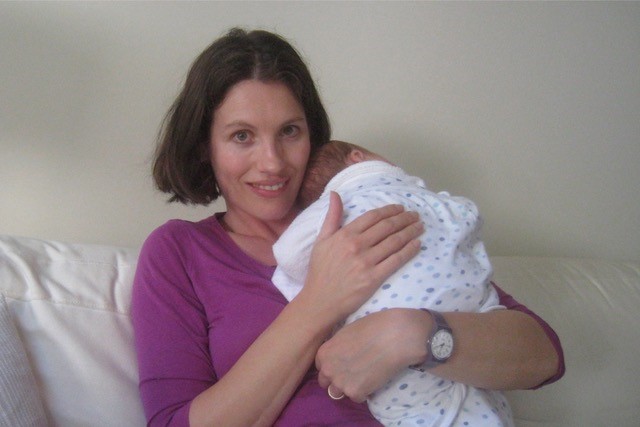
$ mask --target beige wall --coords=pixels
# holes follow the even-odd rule
[[[307,59],[332,119],[335,137],[369,146],[424,177],[432,188],[474,198],[486,218],[484,236],[490,253],[640,259],[640,3],[437,3],[359,2],[241,3],[49,3],[1,2],[0,13],[0,233],[76,241],[138,246],[152,229],[172,217],[200,218],[224,207],[220,205],[196,209],[167,205],[151,185],[148,160],[160,121],[194,56],[222,32],[235,25],[273,29],[291,39]]]

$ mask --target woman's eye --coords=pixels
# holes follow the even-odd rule
[[[247,142],[249,140],[249,136],[248,132],[244,131],[241,131],[234,134],[233,139],[238,142],[243,143]]]
[[[297,135],[299,131],[298,127],[293,125],[287,125],[289,126],[285,126],[282,130],[282,134],[287,137],[293,137]]]

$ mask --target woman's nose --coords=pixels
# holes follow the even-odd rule
[[[258,159],[257,159],[260,169],[265,172],[274,173],[280,172],[284,166],[285,162],[284,159],[284,155],[281,144],[279,144],[277,140],[265,140],[260,144],[261,148],[258,152]]]

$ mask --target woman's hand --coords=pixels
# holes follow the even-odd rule
[[[342,328],[330,339],[321,346],[316,355],[316,366],[319,372],[319,384],[323,387],[331,386],[333,394],[343,393],[352,400],[359,402],[366,400],[369,395],[380,388],[401,370],[411,365],[419,363],[426,358],[426,339],[431,327],[430,316],[424,311],[408,309],[391,309],[373,313]]]
[[[309,301],[317,310],[330,318],[334,324],[342,320],[370,297],[386,278],[418,253],[419,249],[418,237],[423,233],[423,226],[415,212],[405,212],[403,206],[391,205],[369,211],[340,229],[342,218],[342,203],[338,193],[331,193],[330,206],[316,243],[313,248],[310,266],[305,285],[296,299]]]

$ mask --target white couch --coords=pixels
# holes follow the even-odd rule
[[[144,420],[137,393],[137,374],[129,313],[131,285],[137,258],[137,249],[65,243],[0,235],[0,426],[143,426]],[[556,258],[494,257],[495,279],[505,289],[542,316],[557,330],[564,346],[567,370],[563,380],[536,391],[508,392],[518,426],[639,426],[640,419],[640,262]]]

